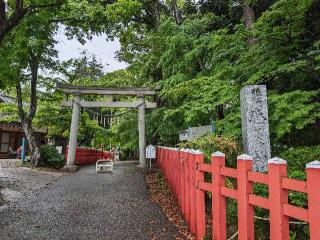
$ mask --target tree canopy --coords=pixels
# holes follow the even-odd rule
[[[159,141],[168,144],[176,143],[178,131],[186,127],[210,123],[211,117],[216,121],[218,134],[241,138],[240,106],[239,92],[242,87],[249,84],[265,84],[268,89],[270,128],[274,147],[281,145],[292,146],[302,144],[318,144],[316,131],[319,127],[319,48],[320,16],[318,10],[320,2],[315,0],[299,1],[280,0],[278,1],[258,1],[242,3],[238,1],[184,1],[178,2],[174,1],[158,2],[159,24],[155,25],[141,17],[141,13],[147,13],[150,6],[148,1],[134,1],[138,5],[127,9],[134,4],[124,1],[113,7],[113,12],[119,15],[115,20],[121,29],[117,33],[123,45],[118,58],[130,63],[128,70],[134,73],[140,85],[160,87],[159,98],[160,108],[150,113],[149,118],[153,120],[150,125],[155,127],[150,132],[156,132]],[[253,9],[254,17],[252,26],[248,27],[246,23],[246,9],[247,5]],[[178,8],[182,20],[177,22],[174,8]],[[127,12],[133,12],[132,18],[128,18]],[[157,18],[157,13],[149,17]],[[311,138],[306,138],[306,133]]]
[[[39,43],[43,48],[39,65],[41,69],[47,68],[59,75],[41,73],[37,84],[39,103],[35,123],[47,125],[52,130],[48,134],[67,136],[70,119],[70,110],[52,106],[52,101],[58,103],[65,95],[52,90],[56,82],[64,82],[82,85],[125,86],[150,86],[158,89],[157,101],[160,108],[147,112],[147,135],[148,142],[173,145],[177,143],[178,132],[191,126],[209,124],[214,120],[217,134],[241,140],[240,101],[239,92],[242,87],[249,84],[266,84],[268,91],[269,115],[273,150],[294,146],[319,144],[319,137],[320,37],[320,0],[215,1],[203,0],[198,1],[186,0],[161,0],[75,1],[61,1],[52,11],[42,7],[33,14],[28,14],[5,37],[0,48],[1,58],[7,61],[0,61],[0,79],[3,88],[6,84],[9,89],[17,79],[17,66],[21,66],[23,77],[28,67],[28,46],[35,48]],[[82,42],[89,40],[95,34],[106,34],[108,39],[119,38],[122,47],[117,55],[118,59],[129,64],[128,69],[105,74],[102,66],[96,58],[85,53],[78,59],[74,59],[61,63],[57,61],[53,47],[55,31],[63,25],[68,38],[75,38]],[[87,134],[93,130],[99,132],[96,136],[106,136],[105,144],[114,142],[127,148],[137,148],[137,132],[136,115],[133,111],[117,118],[113,125],[106,128],[101,127],[93,118],[92,113],[83,110],[82,129],[90,139],[82,144],[92,144],[96,142],[94,134]],[[120,113],[126,110],[101,109],[100,113],[107,115]],[[28,81],[24,81],[22,85],[23,91],[28,92]],[[14,14],[14,8],[10,6],[6,19]],[[63,124],[56,124],[58,117]],[[24,2],[26,6],[34,3]]]

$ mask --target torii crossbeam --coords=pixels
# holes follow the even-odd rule
[[[62,84],[57,84],[56,88],[65,93],[74,95],[74,99],[70,101],[62,101],[61,106],[73,107],[69,141],[69,147],[67,159],[67,163],[65,167],[68,170],[72,170],[76,168],[75,163],[75,156],[77,144],[77,136],[79,120],[80,107],[93,108],[101,107],[120,108],[138,108],[138,112],[139,118],[138,117],[139,137],[139,163],[140,167],[146,167],[146,161],[145,155],[146,147],[145,124],[145,108],[155,108],[157,107],[155,102],[145,102],[145,96],[151,96],[156,94],[155,90],[150,88],[131,88],[127,87],[123,88],[112,88],[85,86],[77,86]],[[111,96],[115,95],[132,96],[136,96],[138,99],[132,102],[117,102],[109,101],[101,102],[85,101],[81,100],[81,95],[107,95]]]

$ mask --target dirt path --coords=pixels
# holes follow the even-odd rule
[[[43,239],[93,240],[104,239],[120,240],[139,239],[174,239],[179,235],[177,229],[169,223],[159,206],[149,201],[146,186],[141,172],[133,165],[115,166],[115,174],[96,174],[94,166],[85,167],[73,175],[65,175],[43,188],[35,190],[28,196],[22,197],[16,202],[0,210],[0,240],[6,240],[17,239],[21,240],[26,239],[30,240]]]

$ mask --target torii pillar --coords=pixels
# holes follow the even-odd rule
[[[146,165],[146,142],[145,123],[145,107],[146,109],[145,99],[143,96],[139,96],[139,102],[141,102],[139,106],[138,107],[138,120],[139,138],[139,167],[140,167],[144,168]]]
[[[77,166],[75,164],[75,157],[77,145],[77,135],[79,123],[80,110],[80,106],[79,104],[80,100],[80,96],[79,95],[75,95],[73,103],[72,118],[70,130],[69,143],[67,160],[67,164],[65,165],[64,169],[70,171],[75,171],[77,170]]]

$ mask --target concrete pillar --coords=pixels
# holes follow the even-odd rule
[[[145,101],[144,97],[139,97],[140,102],[141,102],[138,108],[138,119],[139,137],[139,166],[144,168],[146,165],[146,154],[145,156],[146,148],[146,142],[145,123]]]
[[[78,95],[77,94],[74,98],[72,116],[72,120],[70,129],[69,144],[68,154],[67,161],[67,168],[74,167],[75,165],[75,158],[77,143],[77,137],[79,121],[80,109],[80,105],[78,104],[80,101],[80,96]]]

